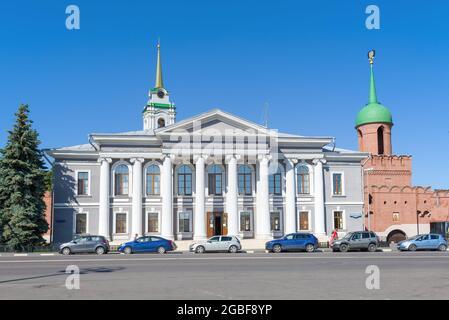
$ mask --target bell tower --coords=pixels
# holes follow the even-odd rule
[[[169,97],[169,93],[164,87],[162,75],[162,68],[160,50],[160,44],[158,41],[157,50],[157,58],[156,73],[155,86],[149,92],[149,99],[143,111],[143,122],[144,130],[149,130],[164,127],[175,122],[176,118],[176,111],[175,104],[170,102]]]
[[[392,116],[388,109],[378,102],[376,92],[373,68],[375,51],[371,50],[368,55],[370,66],[370,92],[368,104],[358,113],[356,121],[356,128],[358,135],[359,151],[371,153],[373,155],[392,155],[391,130],[393,125]]]

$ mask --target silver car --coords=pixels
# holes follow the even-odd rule
[[[236,253],[242,249],[240,241],[237,237],[233,236],[214,236],[209,239],[204,241],[195,242],[189,246],[189,251],[197,253],[212,252],[225,252]]]

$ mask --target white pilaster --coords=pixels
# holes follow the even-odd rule
[[[325,225],[325,217],[324,194],[324,185],[323,168],[323,164],[327,161],[323,159],[316,159],[313,161],[315,165],[314,172],[314,185],[315,211],[314,218],[315,222],[314,233],[317,235],[325,235],[326,230]]]
[[[133,163],[133,181],[132,204],[132,232],[131,236],[133,237],[137,234],[139,236],[143,234],[142,219],[143,221],[142,212],[142,164],[144,160],[143,158],[132,158],[130,163]]]
[[[110,217],[109,201],[110,185],[110,163],[113,161],[109,158],[100,158],[97,160],[101,163],[100,172],[100,177],[99,200],[99,235],[105,236],[106,238],[110,239],[109,217]]]
[[[173,224],[173,190],[172,183],[173,179],[172,174],[172,160],[170,156],[165,156],[162,167],[161,191],[162,203],[161,232],[161,236],[167,239],[174,239]]]
[[[293,233],[297,231],[296,224],[296,200],[295,177],[295,163],[290,159],[286,159],[286,209],[284,226],[285,234]]]
[[[195,195],[195,205],[194,228],[194,239],[199,240],[206,239],[206,227],[205,204],[205,160],[204,156],[196,156],[195,163],[196,180]]]
[[[259,156],[259,181],[257,193],[256,198],[257,203],[256,232],[256,239],[271,239],[270,216],[269,191],[269,171],[268,167],[269,161],[269,157],[265,155],[263,156]]]
[[[237,169],[237,158],[234,156],[227,156],[227,162],[228,182],[226,196],[226,208],[228,216],[228,235],[238,235],[238,202]]]

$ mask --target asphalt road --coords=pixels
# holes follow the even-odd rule
[[[121,255],[40,256],[17,257],[7,256],[0,257],[0,299],[190,299],[449,299],[449,252],[381,253],[363,253],[355,252],[346,254],[338,253],[330,253],[236,254],[171,254],[161,255],[153,254],[125,256]],[[66,285],[66,268],[70,265],[76,265],[80,271],[80,289],[67,290]],[[366,273],[367,266],[376,265],[379,269],[379,289],[367,289],[366,280],[371,275]],[[378,282],[369,282],[375,286]]]

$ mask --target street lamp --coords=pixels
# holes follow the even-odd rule
[[[371,226],[370,211],[371,197],[370,190],[370,186],[368,180],[368,174],[366,174],[366,185],[368,189],[368,203],[367,208],[368,226],[368,231],[371,231]],[[364,173],[370,172],[376,170],[373,168],[365,168],[367,169],[363,169]]]

